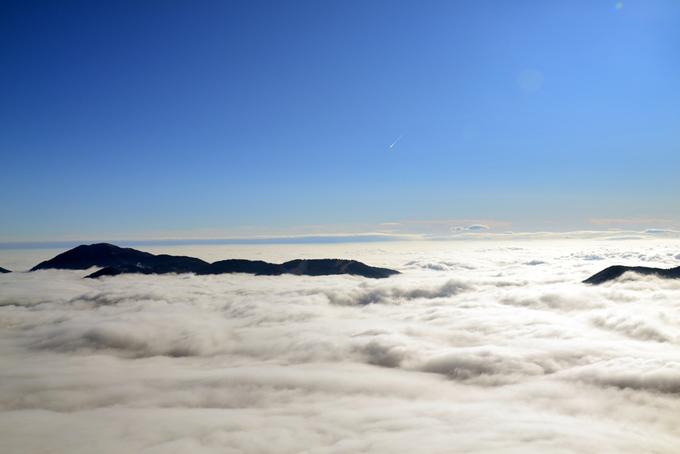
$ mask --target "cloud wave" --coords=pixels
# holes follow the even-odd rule
[[[48,271],[0,275],[0,451],[90,453],[94,445],[99,453],[234,452],[262,453],[333,452],[568,452],[675,453],[680,443],[680,327],[680,282],[633,276],[599,287],[583,286],[579,281],[609,264],[647,262],[664,267],[677,262],[678,243],[670,240],[573,242],[506,242],[484,241],[393,244],[376,246],[334,245],[318,254],[351,257],[404,270],[404,274],[376,283],[359,277],[135,275],[89,280],[81,279],[89,271]],[[292,253],[287,248],[251,250],[273,260]],[[216,251],[221,256],[237,255],[230,251]]]

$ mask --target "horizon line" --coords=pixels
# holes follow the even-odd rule
[[[210,238],[162,238],[104,239],[0,241],[0,249],[34,249],[66,247],[73,247],[84,244],[109,243],[130,246],[153,245],[163,246],[204,245],[216,245],[321,244],[364,243],[409,241],[434,241],[521,239],[595,239],[615,240],[652,239],[680,239],[680,231],[671,229],[656,229],[634,230],[612,229],[606,230],[542,231],[512,232],[474,231],[456,232],[448,235],[407,234],[381,233],[377,232],[353,234],[341,233],[330,234],[265,236]]]

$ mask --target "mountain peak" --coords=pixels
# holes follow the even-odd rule
[[[616,266],[611,266],[597,273],[582,282],[594,285],[598,285],[618,278],[627,272],[631,272],[643,275],[653,275],[661,278],[674,279],[680,278],[680,267],[668,269],[648,267],[614,265]]]

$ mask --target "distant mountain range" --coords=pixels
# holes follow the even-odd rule
[[[86,278],[94,278],[124,274],[147,274],[192,273],[199,275],[211,275],[231,273],[244,273],[258,275],[278,275],[287,274],[313,276],[346,274],[374,278],[385,278],[400,273],[395,270],[370,266],[358,261],[341,259],[298,259],[279,264],[256,260],[234,259],[223,260],[211,263],[193,257],[168,255],[164,254],[156,255],[130,248],[123,248],[107,243],[100,243],[89,245],[81,245],[56,256],[33,267],[31,271],[50,269],[60,269],[83,270],[94,267],[102,268]],[[628,272],[670,279],[680,279],[680,267],[666,269],[649,267],[616,265],[609,267],[582,281],[587,284],[597,285],[614,280]],[[11,271],[0,267],[0,273],[10,273]]]
[[[201,275],[207,275],[231,273],[245,273],[259,275],[275,275],[288,274],[313,276],[347,274],[373,278],[385,278],[400,272],[385,268],[372,267],[356,260],[330,259],[297,259],[280,264],[238,259],[224,260],[211,263],[192,257],[161,254],[157,255],[129,248],[123,248],[107,243],[89,245],[82,245],[58,255],[33,267],[31,271],[50,269],[63,269],[80,270],[96,267],[103,268],[85,277],[92,278],[134,273],[141,274],[191,273]]]
[[[680,267],[668,269],[647,267],[636,267],[616,265],[607,268],[597,273],[584,281],[584,283],[596,285],[616,279],[627,272],[632,272],[644,275],[652,275],[663,278],[672,279],[676,279],[680,278]]]

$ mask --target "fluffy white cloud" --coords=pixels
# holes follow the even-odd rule
[[[219,276],[121,276],[96,280],[80,279],[87,272],[49,271],[0,275],[0,451],[10,453],[77,452],[249,452],[599,452],[676,452],[680,442],[680,325],[680,282],[630,276],[595,288],[579,281],[613,263],[673,266],[680,244],[676,240],[616,241],[486,241],[329,245],[182,247],[165,251],[204,257],[258,257],[269,260],[312,256],[349,257],[402,270],[403,275],[377,281],[347,276],[316,277],[223,275]]]
[[[452,228],[452,232],[454,233],[461,232],[481,232],[485,231],[490,230],[490,227],[486,225],[482,224],[473,224],[464,227],[462,226],[456,226]]]

